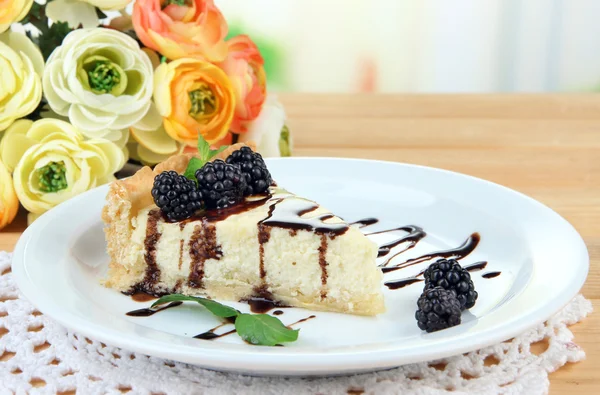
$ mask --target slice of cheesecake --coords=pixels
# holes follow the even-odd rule
[[[182,174],[192,155],[178,155],[157,166],[154,171],[144,168],[129,179],[114,182],[111,186],[103,213],[109,254],[111,259],[108,276],[105,285],[124,292],[141,291],[157,295],[176,293],[206,296],[217,299],[238,301],[258,297],[266,297],[285,305],[320,310],[366,315],[375,315],[385,311],[381,286],[382,272],[376,265],[377,246],[359,231],[314,202],[297,196],[278,187],[270,187],[267,194],[247,197],[242,203],[226,209],[202,211],[193,217],[179,222],[168,222],[153,202],[151,192],[154,177],[162,171],[173,170]],[[224,158],[239,146],[233,146],[219,155]]]

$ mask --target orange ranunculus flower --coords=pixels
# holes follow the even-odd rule
[[[211,145],[226,137],[234,115],[235,97],[229,78],[220,68],[208,62],[196,59],[187,59],[183,58],[167,63],[163,63],[155,70],[154,79],[154,100],[157,108],[163,119],[165,130],[173,139],[191,145],[196,145],[199,132]]]
[[[233,132],[240,133],[246,131],[246,122],[256,119],[260,112],[266,97],[266,76],[264,68],[264,61],[257,47],[251,39],[246,35],[239,35],[227,41],[228,47],[228,54],[225,60],[220,65],[221,67],[229,77],[232,83],[236,98],[236,106],[234,118],[231,128]]]
[[[133,25],[138,37],[146,46],[159,52],[169,59],[177,59],[188,57],[204,59],[213,62],[223,61],[227,53],[227,45],[223,42],[228,30],[225,19],[212,0],[137,0],[134,5],[132,17]]]
[[[11,176],[4,164],[0,160],[0,229],[11,223],[14,219],[19,208],[19,202],[13,185],[13,181]]]

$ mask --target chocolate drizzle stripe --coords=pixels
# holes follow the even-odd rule
[[[397,231],[403,231],[408,233],[408,234],[379,246],[378,257],[382,257],[388,255],[392,249],[402,244],[408,244],[403,250],[398,252],[397,255],[412,248],[422,239],[426,236],[426,234],[421,227],[413,225],[409,225],[392,229],[373,232],[365,234],[368,236],[379,234],[389,233]]]
[[[393,255],[380,265],[382,271],[386,273],[401,269],[436,258],[453,258],[459,260],[467,256],[476,248],[480,241],[480,235],[477,233],[473,233],[462,245],[456,248],[442,251],[439,251],[423,255],[392,266],[387,266],[391,260],[398,256],[401,252],[397,253]]]
[[[333,237],[343,234],[349,229],[349,225],[343,222],[335,223],[326,223],[323,221],[336,217],[330,213],[314,216],[306,215],[320,208],[314,202],[296,197],[286,198],[276,199],[269,209],[268,216],[259,223],[269,226],[295,230],[305,230],[312,231],[319,234],[326,234]]]
[[[360,225],[357,227],[362,228],[375,224],[379,222],[379,220],[375,218],[366,218],[348,224],[351,225]]]
[[[160,270],[156,262],[156,253],[157,245],[161,237],[161,234],[158,230],[158,223],[161,218],[161,212],[157,209],[149,211],[147,220],[146,233],[144,243],[145,250],[144,259],[146,266],[145,277],[140,285],[141,289],[145,289],[152,290],[154,286],[160,279]]]
[[[190,265],[190,273],[188,279],[188,286],[192,288],[202,288],[205,269],[205,264],[208,259],[220,259],[223,255],[220,247],[217,243],[216,228],[214,224],[207,221],[203,220],[200,225],[196,225],[189,242],[189,252],[191,260]]]
[[[182,266],[183,260],[184,243],[184,239],[182,237],[180,240],[179,255],[178,268],[180,271]]]
[[[184,302],[178,301],[174,302],[172,302],[164,306],[155,309],[149,308],[140,309],[131,311],[127,313],[125,314],[129,316],[140,317],[148,317],[153,315],[161,311],[174,307],[181,305]]]
[[[383,284],[392,290],[401,288],[415,283],[425,281],[422,277],[425,271],[423,270],[413,276],[396,280],[388,281]],[[481,261],[462,267],[469,272],[481,270],[487,266],[487,261]]]
[[[316,318],[316,315],[311,315],[305,318],[301,319],[300,319],[297,321],[287,325],[288,329],[289,328],[293,326],[307,321],[312,319]]]
[[[500,275],[502,273],[498,271],[493,271],[495,272],[489,272],[482,275],[483,278],[489,279],[494,278]]]
[[[321,241],[319,249],[318,247],[319,255],[319,264],[321,268],[321,280],[322,286],[321,295],[321,299],[325,299],[327,296],[327,288],[326,290],[328,275],[327,267],[328,265],[326,258],[327,251],[328,247],[328,237],[325,235],[321,235]]]
[[[464,267],[464,269],[465,269],[470,272],[474,271],[478,271],[483,269],[487,266],[488,262],[486,261],[480,261]]]
[[[265,261],[265,244],[269,241],[271,229],[259,222],[258,227],[258,231],[259,253],[259,275],[261,279],[263,284],[265,283],[266,275],[265,264],[264,259]]]

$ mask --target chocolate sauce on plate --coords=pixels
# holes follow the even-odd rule
[[[476,247],[480,241],[480,235],[477,233],[473,233],[462,245],[456,248],[447,250],[439,251],[423,255],[419,257],[407,260],[393,266],[387,266],[391,260],[400,254],[401,252],[393,255],[382,264],[380,266],[383,272],[386,273],[401,269],[436,258],[453,258],[459,260],[469,255]]]
[[[478,271],[483,269],[487,266],[488,262],[486,261],[481,261],[464,267],[464,269],[465,269],[470,272],[474,271]]]
[[[151,308],[147,308],[130,311],[131,312],[129,312],[125,314],[129,316],[140,317],[148,317],[153,315],[161,311],[174,307],[181,305],[184,302],[178,301],[176,302],[172,302],[164,306],[153,309]]]
[[[299,320],[295,322],[288,325],[286,326],[289,328],[293,326],[307,321],[312,319],[316,318],[316,315],[311,315],[307,317]]]
[[[136,302],[146,302],[154,300],[158,298],[157,296],[141,291],[136,290],[131,293],[123,293],[131,297],[132,300]]]
[[[489,279],[494,278],[500,275],[502,273],[499,271],[495,271],[493,272],[489,272],[482,275],[483,278]]]
[[[361,228],[369,226],[375,224],[379,222],[379,220],[375,218],[366,218],[348,224],[351,225],[360,225],[357,227]]]
[[[278,316],[283,314],[285,313],[281,310],[275,310],[273,313],[273,315]]]
[[[240,300],[240,302],[246,302],[250,305],[250,310],[254,313],[265,313],[275,308],[285,308],[290,307],[282,302],[276,301],[271,293],[267,289],[266,285],[262,285],[264,286],[258,287],[254,290],[255,294],[253,296]]]

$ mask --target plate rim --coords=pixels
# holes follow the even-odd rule
[[[36,228],[35,223],[26,229],[15,246],[12,265],[14,278],[20,290],[31,303],[42,312],[66,327],[93,339],[132,351],[193,364],[212,369],[258,375],[266,374],[287,376],[304,375],[345,374],[391,368],[411,363],[429,361],[476,350],[511,338],[543,322],[562,308],[581,290],[589,271],[589,252],[581,236],[567,220],[546,205],[520,192],[481,178],[449,170],[407,163],[366,159],[319,157],[294,157],[290,158],[267,158],[267,163],[286,161],[354,161],[377,163],[451,174],[457,176],[492,185],[542,208],[562,222],[561,232],[572,234],[576,242],[582,253],[581,271],[571,285],[554,294],[552,298],[536,310],[533,319],[519,320],[517,325],[510,326],[502,325],[478,333],[476,340],[468,342],[459,338],[460,346],[451,347],[442,352],[417,353],[418,347],[401,347],[401,352],[414,351],[408,355],[398,355],[398,345],[382,350],[359,350],[330,354],[296,349],[274,348],[261,348],[260,352],[250,352],[247,347],[230,350],[221,343],[213,343],[192,349],[188,346],[170,344],[168,348],[161,342],[128,341],[129,338],[105,326],[97,327],[67,311],[57,310],[51,302],[36,295],[35,287],[26,272],[25,261],[30,240]],[[81,194],[56,207],[64,208],[109,187],[104,185]],[[38,226],[52,218],[58,210],[52,209],[37,219]],[[294,361],[284,361],[286,356],[294,357]],[[353,355],[352,360],[348,360],[348,355]]]

